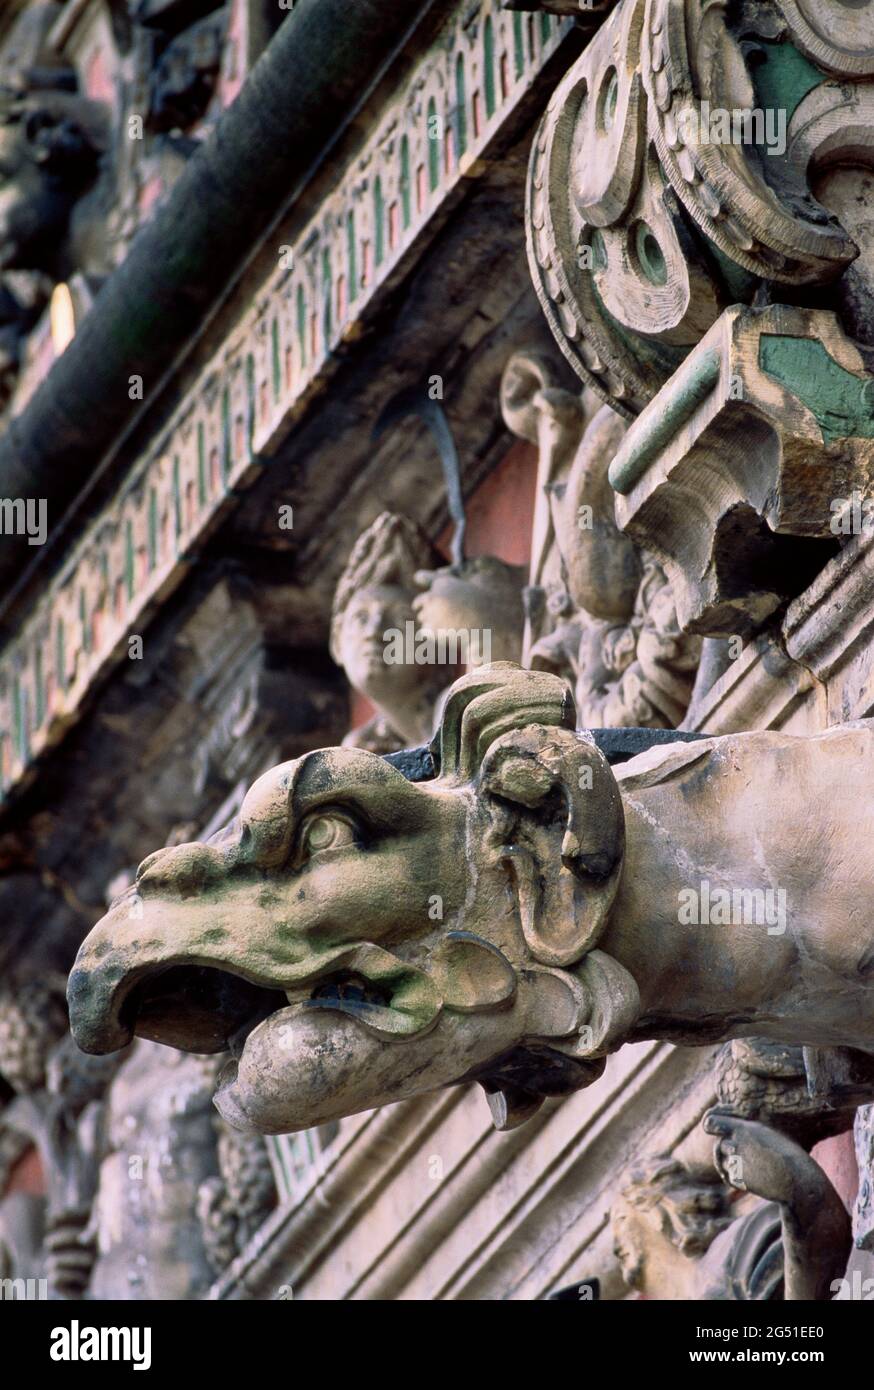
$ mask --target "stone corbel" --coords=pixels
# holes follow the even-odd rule
[[[868,489],[874,470],[874,382],[861,355],[830,312],[774,304],[764,309],[729,308],[629,429],[611,465],[610,479],[617,492],[617,519],[622,529],[660,558],[672,582],[683,630],[714,635],[751,632],[787,599],[797,594],[829,558],[828,541],[836,542],[842,500]]]
[[[874,63],[864,17],[843,23],[844,5],[813,7],[799,3],[731,7],[697,0],[622,0],[557,87],[541,123],[532,149],[527,206],[528,253],[535,288],[556,341],[580,378],[629,419],[641,412],[729,305],[759,303],[774,283],[793,287],[781,297],[795,301],[811,287],[835,286],[829,302],[842,313],[847,330],[865,339],[872,286],[862,249],[867,245],[864,158],[874,127]]]

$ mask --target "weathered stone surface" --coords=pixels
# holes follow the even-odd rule
[[[760,1121],[780,1131],[809,1151],[821,1139],[847,1131],[851,1127],[858,1098],[871,1088],[873,1062],[867,1054],[852,1054],[836,1049],[811,1049],[755,1038],[735,1041],[720,1048],[714,1068],[719,1112],[745,1120]]]
[[[617,527],[608,471],[625,435],[625,422],[608,406],[599,407],[591,391],[576,393],[567,389],[557,365],[547,354],[529,350],[515,353],[508,361],[502,378],[501,401],[505,422],[512,431],[538,446],[538,488],[534,518],[522,664],[561,675],[573,682],[579,718],[585,726],[673,726],[682,720],[693,688],[700,650],[699,639],[681,634],[671,585],[655,553],[640,547]]]
[[[783,1205],[789,1297],[822,1297],[845,1252],[846,1221],[802,1150],[869,1095],[871,1039],[864,820],[871,775],[868,725],[823,734],[823,725],[872,713],[867,537],[833,529],[835,501],[870,487],[872,41],[869,4],[672,0],[517,0],[525,16],[485,3],[438,8],[361,108],[307,188],[259,246],[221,239],[221,267],[190,282],[210,329],[183,344],[175,304],[164,306],[181,359],[140,409],[110,408],[100,341],[91,380],[31,416],[5,476],[54,477],[65,502],[134,412],[136,426],[2,606],[1,622],[20,629],[0,671],[0,764],[19,813],[0,839],[3,965],[33,948],[54,966],[94,920],[106,878],[123,891],[81,957],[91,978],[73,977],[79,1027],[102,1047],[143,1035],[90,1116],[58,1097],[25,1028],[5,1059],[24,1091],[7,1106],[80,1198],[102,1164],[96,1203],[34,1204],[31,1223],[0,1208],[0,1266],[60,1270],[62,1292],[84,1288],[100,1229],[96,1288],[142,1296],[215,1285],[214,1296],[435,1297],[538,1297],[591,1275],[606,1298],[623,1296],[604,1218],[633,1155],[669,1151],[680,1187],[711,1145],[697,1123],[718,1085],[717,1164],[751,1179],[704,1285],[678,1260],[684,1296],[745,1297],[775,1286],[778,1218],[752,1191]],[[388,508],[441,535],[445,491],[415,425],[373,442],[371,424],[399,388],[443,372],[468,494],[508,447],[496,409],[499,368],[533,325],[519,242],[525,134],[565,60],[601,25],[548,112],[531,165],[531,262],[553,333],[588,387],[580,394],[530,353],[505,396],[505,423],[541,453],[525,631],[507,568],[408,564],[395,598],[429,632],[462,613],[466,628],[494,619],[497,650],[535,673],[479,672],[452,695],[433,743],[435,689],[403,691],[393,729],[387,691],[366,751],[344,747],[346,692],[325,651],[331,596],[353,540]],[[53,255],[118,256],[243,78],[270,22],[253,1],[148,0],[135,14],[75,0],[52,30],[54,78],[43,72],[45,23],[22,27],[21,110],[64,69],[123,122],[142,110],[146,137],[115,140],[100,170],[112,215],[91,217],[90,182],[58,217]],[[70,332],[91,314],[96,281],[77,271],[38,318],[61,263],[5,274],[0,302],[0,391],[27,399]],[[689,117],[752,103],[787,115],[786,150],[777,158],[758,140],[696,140]],[[273,1213],[269,1164],[322,1119],[339,1139]],[[168,1054],[151,1037],[214,1054],[175,1062],[201,1071],[183,1122],[160,1088]],[[79,440],[52,473],[32,451],[45,421],[66,420]],[[710,333],[767,322],[754,353],[731,342],[714,387]],[[568,693],[548,673],[570,677],[583,725],[676,725],[730,738],[613,726],[577,734]],[[146,1146],[171,1163],[155,1190],[129,1179]],[[220,1105],[241,1131],[215,1130],[207,1103],[226,1044]],[[135,258],[134,304],[169,283]],[[729,1060],[708,1076],[709,1038],[731,1038]],[[485,1089],[496,1135],[456,1081]],[[122,661],[132,631],[150,635],[143,664]],[[7,16],[0,16],[0,82],[11,72]],[[66,1144],[46,1142],[47,1117],[61,1115]],[[431,138],[431,102],[447,124],[439,146]],[[128,888],[141,849],[163,844]],[[234,169],[218,160],[215,186],[232,187]],[[294,261],[276,272],[276,242]]]
[[[856,1246],[860,1249],[870,1252],[874,1251],[874,1104],[859,1107],[855,1122],[855,1138],[856,1156],[859,1172],[859,1190],[853,1216],[853,1233]]]
[[[121,1069],[109,1093],[106,1120],[106,1145],[99,1170],[93,1222],[97,1239],[97,1252],[89,1290],[92,1298],[173,1299],[197,1297],[208,1285],[213,1273],[197,1211],[197,1195],[200,1184],[218,1172],[211,1102],[216,1061],[192,1057],[139,1042]]]
[[[626,416],[638,414],[729,304],[751,304],[762,284],[826,285],[846,272],[867,237],[849,189],[864,187],[865,171],[857,152],[874,118],[869,20],[860,16],[844,46],[837,43],[833,15],[817,38],[797,5],[709,6],[703,19],[694,0],[627,0],[616,8],[558,87],[535,140],[528,194],[528,244],[533,279],[555,338],[580,377]],[[871,300],[865,276],[855,273],[851,293],[838,294],[854,328],[870,317]]]
[[[728,1301],[829,1300],[835,1280],[843,1276],[850,1248],[850,1223],[842,1202],[824,1173],[800,1145],[762,1124],[712,1111],[704,1125],[716,1137],[716,1171],[689,1167],[665,1154],[633,1169],[611,1213],[617,1255],[626,1283],[649,1298]],[[732,1187],[764,1198],[740,1212],[730,1201]]]
[[[642,755],[613,775],[591,741],[573,731],[573,706],[566,685],[552,677],[498,664],[459,681],[442,716],[439,777],[412,785],[374,756],[349,749],[318,753],[271,771],[251,789],[237,822],[208,844],[183,846],[148,857],[132,887],[85,943],[69,985],[73,1028],[85,1048],[111,1051],[138,1032],[200,1052],[246,1041],[218,1090],[225,1117],[270,1132],[291,1130],[466,1078],[480,1078],[490,1092],[506,1091],[510,1114],[524,1091],[532,1098],[567,1093],[601,1073],[604,1056],[631,1039],[662,1037],[689,1044],[754,1034],[814,1045],[874,1046],[874,1016],[863,966],[870,944],[849,926],[866,874],[844,822],[866,795],[871,730],[864,724],[806,739],[759,733],[696,742]],[[799,869],[798,838],[809,840],[813,879]],[[786,807],[779,831],[774,824],[773,788],[779,783]],[[293,922],[291,946],[274,930],[277,919]],[[449,942],[457,944],[458,960],[445,959]],[[693,895],[695,914],[679,910]]]
[[[867,495],[874,468],[874,385],[859,349],[845,336],[833,314],[781,306],[750,310],[729,308],[629,429],[611,464],[610,477],[617,492],[616,517],[621,528],[660,558],[671,580],[681,627],[687,632],[747,635],[810,582],[836,549],[843,517],[854,496]]]
[[[88,1059],[76,1046],[68,1032],[63,1001],[63,980],[47,972],[45,979],[30,979],[17,989],[5,989],[0,1000],[0,1077],[15,1093],[0,1113],[0,1133],[6,1154],[20,1158],[30,1145],[45,1181],[45,1199],[38,1204],[5,1204],[0,1221],[0,1263],[8,1262],[10,1278],[44,1277],[53,1298],[79,1298],[88,1286],[95,1255],[95,1240],[90,1221],[103,1147],[104,1095],[123,1058]],[[7,1170],[0,1174],[0,1192],[9,1174]]]

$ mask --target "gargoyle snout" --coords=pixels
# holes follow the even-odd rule
[[[192,842],[173,847],[161,849],[149,855],[138,867],[136,879],[137,889],[149,893],[153,891],[170,892],[182,898],[192,897],[225,877],[229,867],[227,858],[221,851],[207,845]]]
[[[228,902],[233,867],[237,862],[237,836],[217,846],[193,842],[158,850],[141,863],[134,884],[119,897],[81,945],[68,987],[71,1027],[81,1049],[99,1054],[125,1045],[134,1034],[208,1053],[222,1047],[242,1022],[285,997],[261,981],[271,974],[272,960],[250,952],[248,936],[235,937],[232,928],[236,904]]]

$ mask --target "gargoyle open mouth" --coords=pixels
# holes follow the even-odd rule
[[[372,973],[383,978],[371,978],[362,971],[345,967],[315,976],[285,991],[254,983],[226,969],[196,965],[173,965],[152,973],[130,990],[119,1010],[119,1025],[127,1033],[186,1050],[208,1053],[228,1050],[238,1059],[252,1030],[273,1015],[303,1009],[331,1010],[352,1017],[372,1033],[389,1039],[425,1032],[436,1020],[443,1003],[429,976],[377,947],[354,947],[351,956],[370,956]]]
[[[126,997],[119,1011],[119,1025],[129,1036],[133,1034],[180,1049],[208,1053],[220,1052],[239,1043],[240,1048],[249,1032],[268,1016],[287,1005],[287,997],[282,991],[258,985],[222,969],[195,965],[175,965],[155,972],[135,986]]]

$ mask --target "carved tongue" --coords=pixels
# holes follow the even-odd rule
[[[214,1103],[223,1119],[234,1128],[242,1133],[253,1134],[258,1132],[240,1105],[235,1088],[238,1072],[238,1060],[230,1060],[221,1069],[218,1075]]]
[[[250,1032],[238,1063],[229,1064],[224,1072],[214,1103],[232,1126],[267,1134],[293,1132],[382,1106],[483,1073],[483,1064],[512,1048],[521,1038],[536,1035],[562,1040],[574,1038],[588,1009],[588,992],[562,971],[539,969],[524,972],[513,998],[501,998],[504,988],[494,990],[491,1011],[463,1012],[449,1007],[435,1013],[429,1026],[414,1032],[376,1030],[355,998],[297,1002],[270,1015]],[[518,1102],[507,1096],[497,1102],[497,1120],[506,1126],[523,1120]],[[395,958],[391,983],[396,984],[403,973],[412,991],[422,972],[409,972]],[[395,992],[390,1009],[362,1001],[381,1015],[397,1014]],[[368,954],[366,960],[370,977],[380,957]],[[501,985],[502,975],[496,967],[494,985]],[[470,943],[463,941],[452,947],[466,951]]]
[[[238,1063],[230,1063],[224,1071],[214,1102],[222,1115],[234,1127],[266,1133],[293,1132],[386,1104],[454,1082],[493,1055],[512,1045],[524,1030],[524,1020],[515,1006],[487,1017],[443,1012],[429,1030],[388,1040],[370,1031],[357,1016],[341,1016],[333,1009],[296,1004],[271,1015],[251,1032]]]

